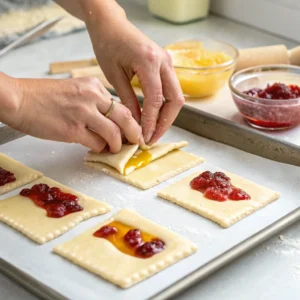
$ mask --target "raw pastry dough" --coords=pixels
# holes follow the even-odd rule
[[[3,185],[5,186],[0,186],[0,195],[8,192],[20,187],[33,181],[43,176],[43,174],[24,165],[5,155],[1,153],[0,154],[0,167],[4,169],[13,173],[14,173],[15,177],[16,177],[16,181]]]
[[[72,228],[77,224],[85,219],[90,218],[94,216],[103,214],[111,210],[109,205],[84,195],[47,177],[44,177],[34,182],[34,184],[43,183],[47,184],[52,187],[59,187],[64,192],[68,192],[78,196],[79,200],[78,202],[84,209],[83,211],[72,213],[61,218],[51,218],[46,216],[46,210],[37,206],[31,199],[18,195],[0,201],[0,221],[4,222],[22,233],[39,244],[43,244],[61,235]]]
[[[244,190],[246,192],[251,196],[251,200],[235,201],[228,200],[224,202],[219,202],[205,198],[201,192],[191,189],[190,184],[191,180],[201,173],[196,173],[176,183],[169,186],[158,192],[158,196],[164,199],[171,201],[219,224],[223,227],[228,227],[245,217],[256,211],[279,198],[280,194],[265,187],[261,186],[243,178],[228,172],[223,172],[230,178],[233,185]]]
[[[114,168],[124,175],[128,175],[133,172],[136,168],[134,166],[125,169],[126,164],[133,155],[137,155],[143,150],[138,150],[139,146],[137,145],[123,145],[121,150],[118,154],[104,153],[99,153],[89,152],[85,160],[89,162],[97,162],[104,163]],[[158,144],[154,145],[146,150],[152,155],[151,162],[163,156],[176,149],[182,148],[188,145],[188,143],[184,141],[178,143],[174,143]]]
[[[189,153],[178,150],[175,150],[160,158],[152,162],[148,165],[142,168],[136,170],[130,174],[126,176],[121,174],[115,169],[107,164],[101,163],[87,162],[86,165],[101,171],[117,179],[121,180],[125,182],[141,189],[148,189],[177,175],[203,162],[204,159]]]
[[[62,256],[84,268],[123,288],[127,288],[166,268],[172,264],[196,252],[197,248],[192,242],[148,220],[134,212],[127,209],[123,209],[111,218],[84,233],[65,243],[54,248],[54,252]],[[149,233],[157,237],[165,242],[166,248],[161,252],[147,259],[138,258],[124,254],[118,250],[115,246],[105,239],[94,237],[93,233],[104,225],[116,220]]]

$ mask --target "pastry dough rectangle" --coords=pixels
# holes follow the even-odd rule
[[[3,185],[5,186],[0,186],[0,195],[11,191],[29,183],[43,176],[41,172],[34,170],[11,158],[1,153],[0,154],[0,167],[4,169],[13,173],[14,173],[15,177],[16,177],[16,181]]]
[[[103,214],[111,210],[109,205],[82,194],[47,177],[44,177],[34,182],[34,184],[42,183],[47,184],[51,187],[58,187],[64,192],[71,193],[79,198],[78,203],[84,208],[81,212],[72,213],[61,218],[53,218],[47,217],[46,210],[37,206],[31,199],[18,195],[0,201],[0,221],[5,223],[14,228],[39,244],[45,243],[61,235],[75,226],[80,222],[94,216]]]
[[[148,165],[140,169],[138,169],[126,176],[121,174],[115,169],[107,165],[102,163],[86,162],[86,165],[101,171],[115,178],[125,182],[141,189],[148,189],[177,175],[205,161],[204,159],[196,156],[192,154],[179,150],[174,150],[166,155],[152,162]]]
[[[224,202],[220,202],[208,199],[204,197],[203,193],[193,190],[190,186],[190,181],[201,173],[197,173],[189,176],[178,182],[168,186],[162,190],[158,192],[158,196],[162,198],[170,201],[213,221],[225,228],[230,226],[240,220],[279,198],[280,194],[265,187],[259,185],[234,174],[227,172],[223,172],[230,178],[233,185],[244,190],[251,196],[251,200],[235,201],[228,200]]]
[[[123,288],[127,288],[147,278],[197,251],[197,246],[188,240],[183,238],[159,225],[152,222],[132,211],[124,208],[113,217],[69,241],[54,248],[54,252],[60,255],[91,272],[96,274],[109,281]],[[107,239],[94,237],[93,233],[105,225],[113,221],[118,221],[151,234],[157,237],[165,242],[166,248],[161,252],[149,258],[145,259],[130,256],[121,252],[111,243]]]

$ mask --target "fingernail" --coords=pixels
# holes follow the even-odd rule
[[[143,135],[140,135],[139,140],[139,145],[145,145],[145,143]]]
[[[146,144],[150,141],[152,137],[154,132],[150,131],[146,133],[144,137],[144,140]]]

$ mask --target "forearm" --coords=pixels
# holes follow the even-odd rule
[[[2,122],[9,125],[13,122],[15,117],[16,117],[18,110],[20,106],[21,98],[21,90],[18,84],[17,80],[4,74],[0,72],[0,122]]]
[[[99,24],[109,19],[113,19],[119,15],[125,15],[123,9],[119,6],[115,0],[54,0],[62,7],[71,14],[89,24],[96,22]]]

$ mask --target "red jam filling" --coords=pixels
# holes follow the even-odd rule
[[[23,189],[20,193],[21,196],[27,197],[34,201],[35,204],[40,207],[45,209],[47,212],[47,216],[53,218],[60,218],[69,214],[84,210],[78,203],[78,197],[74,195],[67,193],[62,192],[59,188],[55,187],[50,187],[45,184],[36,184],[30,189]]]
[[[10,183],[16,181],[16,179],[13,173],[10,172],[0,167],[0,186],[4,186],[5,184]]]
[[[256,97],[264,99],[283,100],[293,99],[300,98],[300,87],[296,85],[286,85],[282,83],[275,83],[271,85],[269,83],[265,89],[255,88],[249,90],[244,92],[246,94],[250,96]]]
[[[165,243],[156,237],[149,234],[138,229],[130,227],[123,223],[116,221],[114,221],[102,227],[93,234],[96,237],[100,238],[104,238],[108,240],[119,250],[124,253],[135,257],[144,258],[148,258],[164,250],[165,246]]]
[[[228,200],[238,201],[243,200],[251,200],[250,196],[244,191],[236,187],[231,184],[231,179],[222,172],[217,172],[213,173],[208,171],[202,173],[198,176],[193,179],[190,183],[191,188],[198,191],[202,192],[207,199],[213,200],[222,202]]]

